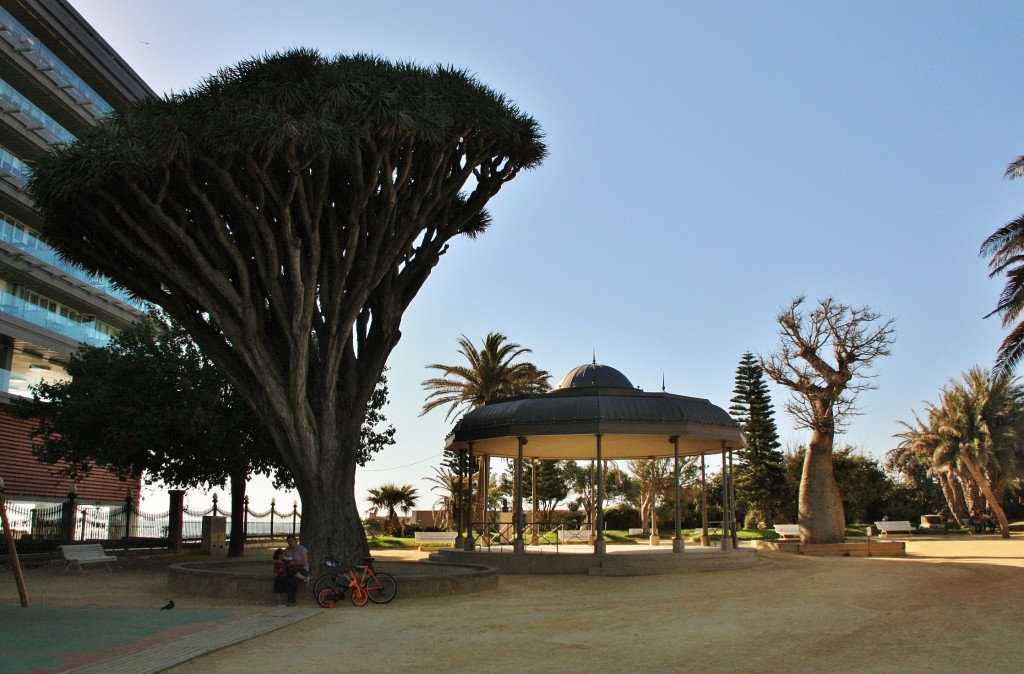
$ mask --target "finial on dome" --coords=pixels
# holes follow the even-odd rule
[[[666,392],[665,377],[665,375],[663,371],[662,384],[662,391],[663,393]]]

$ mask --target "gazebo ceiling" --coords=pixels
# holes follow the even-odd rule
[[[648,393],[634,388],[628,379],[616,369],[594,363],[575,368],[563,377],[557,388],[545,393],[491,402],[470,411],[462,417],[446,440],[447,449],[467,449],[472,442],[473,453],[512,458],[518,456],[520,436],[527,439],[522,453],[525,458],[582,460],[596,458],[596,435],[601,434],[602,459],[614,459],[673,456],[675,450],[670,438],[678,436],[680,455],[708,454],[745,447],[742,431],[727,412],[706,400],[662,392]]]

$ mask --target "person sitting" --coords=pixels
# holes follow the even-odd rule
[[[274,591],[278,607],[284,607],[286,594],[288,591],[288,572],[287,563],[284,557],[285,550],[280,548],[275,551],[273,556],[274,562],[273,573],[274,571]]]
[[[296,601],[297,586],[299,582],[308,582],[309,572],[309,564],[308,549],[300,544],[297,537],[293,534],[286,537],[288,546],[284,554],[288,567],[289,580],[288,585],[288,605],[294,605]]]

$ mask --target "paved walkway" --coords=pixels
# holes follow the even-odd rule
[[[320,608],[268,608],[257,612],[213,609],[160,610],[98,607],[28,607],[0,605],[0,623],[4,627],[0,639],[0,671],[13,673],[20,672],[143,673],[160,672],[187,661],[321,614]]]

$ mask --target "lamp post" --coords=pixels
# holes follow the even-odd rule
[[[14,574],[22,607],[28,607],[29,605],[27,592],[22,571],[6,509],[6,505],[4,497],[4,483],[2,478],[0,478],[0,516],[4,530],[5,537],[12,570]]]

